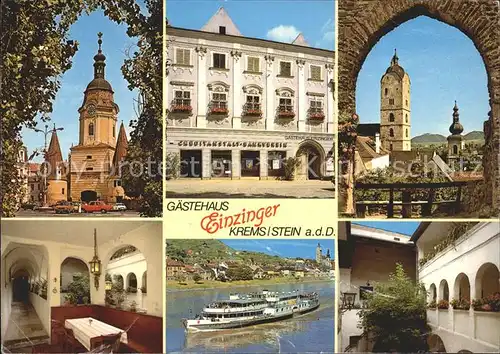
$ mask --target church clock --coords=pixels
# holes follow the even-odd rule
[[[95,105],[91,104],[89,106],[88,104],[87,111],[88,115],[92,117],[95,116],[96,112],[96,108]]]

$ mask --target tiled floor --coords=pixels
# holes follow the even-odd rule
[[[17,302],[13,302],[10,316],[5,337],[3,339],[3,345],[11,350],[31,343],[36,344],[42,342],[47,341],[49,337],[42,324],[32,305],[28,303]]]

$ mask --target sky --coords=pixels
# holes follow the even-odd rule
[[[427,133],[434,133],[446,136],[450,134],[448,129],[452,122],[453,105],[456,99],[459,108],[460,120],[464,128],[464,134],[476,130],[483,131],[483,123],[488,117],[489,110],[486,69],[479,53],[470,39],[456,28],[430,18],[422,16],[404,23],[383,37],[372,49],[368,55],[358,76],[356,98],[356,107],[362,123],[380,123],[380,79],[390,64],[390,62],[396,48],[400,64],[410,76],[411,84],[411,133],[412,137]]]
[[[122,77],[121,68],[128,48],[136,49],[134,45],[135,41],[126,35],[126,24],[119,25],[105,17],[102,11],[96,11],[91,14],[82,16],[71,26],[69,38],[79,42],[79,49],[73,59],[73,67],[61,76],[61,85],[53,105],[53,111],[50,115],[51,120],[48,124],[51,129],[54,123],[59,127],[64,127],[63,131],[57,132],[64,160],[68,158],[69,150],[72,144],[77,145],[79,138],[79,116],[78,109],[83,101],[83,93],[87,85],[93,78],[93,58],[98,49],[97,39],[97,32],[103,32],[103,38],[102,50],[106,57],[105,75],[114,90],[114,99],[119,107],[117,130],[123,120],[128,136],[130,131],[128,125],[130,120],[135,117],[134,101],[137,97],[137,92],[128,90],[128,82]],[[29,155],[35,149],[43,149],[44,141],[44,134],[25,129],[21,133]],[[41,155],[32,160],[38,162],[44,161]],[[39,122],[37,127],[43,130],[45,123]],[[47,144],[51,141],[48,135]]]
[[[330,50],[334,50],[334,0],[228,0],[224,1],[210,0],[167,0],[166,5],[167,17],[171,26],[200,30],[203,26],[220,7],[224,7],[243,36],[291,43],[301,31],[306,40],[311,46]]]
[[[411,236],[420,224],[419,222],[404,222],[400,221],[394,222],[380,221],[380,222],[377,221],[373,222],[353,222],[353,224],[357,224],[365,226],[394,232],[399,233],[406,235]]]
[[[315,259],[316,249],[318,242],[320,243],[323,250],[323,254],[325,255],[328,248],[330,249],[330,254],[332,259],[335,259],[334,239],[328,239],[282,239],[278,240],[272,239],[264,239],[260,240],[254,239],[223,239],[222,242],[236,250],[243,250],[260,252],[272,255],[277,255],[281,257],[292,258],[300,257],[301,258]]]

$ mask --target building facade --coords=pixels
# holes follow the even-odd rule
[[[396,52],[392,59],[389,67],[381,79],[381,92],[380,131],[382,142],[382,146],[389,151],[411,151],[411,138],[410,129],[411,125],[410,108],[410,78],[408,74],[399,64],[399,59]]]
[[[167,60],[169,64],[166,93],[168,106],[167,123],[167,153],[178,155],[181,161],[180,176],[207,179],[222,177],[237,179],[244,177],[254,177],[262,179],[278,178],[284,175],[284,160],[291,157],[297,157],[301,163],[296,173],[295,179],[313,179],[333,176],[334,166],[333,144],[334,128],[334,52],[309,47],[301,34],[292,44],[281,43],[243,36],[222,7],[200,31],[167,26]]]
[[[375,282],[385,282],[389,280],[389,275],[395,271],[396,263],[401,263],[406,273],[411,279],[416,280],[416,253],[415,246],[408,236],[388,231],[346,222],[339,223],[338,242],[339,289],[341,293],[355,293],[355,305],[353,309],[346,310],[339,314],[338,330],[339,334],[339,352],[370,352],[376,344],[367,338],[363,329],[359,328],[360,319],[359,315],[364,299],[365,292],[373,291]]]
[[[500,312],[490,304],[498,303],[500,296],[500,228],[498,223],[453,223],[433,222],[431,223],[422,223],[412,237],[418,248],[418,278],[424,285],[428,295],[427,321],[433,331],[428,341],[432,352],[448,352],[452,353],[465,352],[483,353],[500,351]]]
[[[82,201],[103,200],[107,202],[121,202],[124,196],[124,192],[120,182],[118,163],[122,161],[126,153],[127,143],[124,127],[122,122],[117,139],[117,123],[119,108],[113,99],[114,92],[111,85],[105,78],[106,58],[101,49],[102,39],[102,33],[98,33],[98,41],[99,47],[98,52],[94,57],[94,78],[88,85],[85,91],[82,105],[79,109],[79,143],[71,148],[70,160],[70,190],[69,197],[74,201]]]

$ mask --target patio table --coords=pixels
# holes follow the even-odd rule
[[[84,317],[86,318],[67,319],[65,322],[65,327],[72,330],[75,337],[87,350],[91,351],[91,343],[93,339],[102,336],[116,334],[120,332],[124,332],[121,335],[121,342],[127,344],[128,342],[127,338],[127,334],[125,331],[90,317]]]

